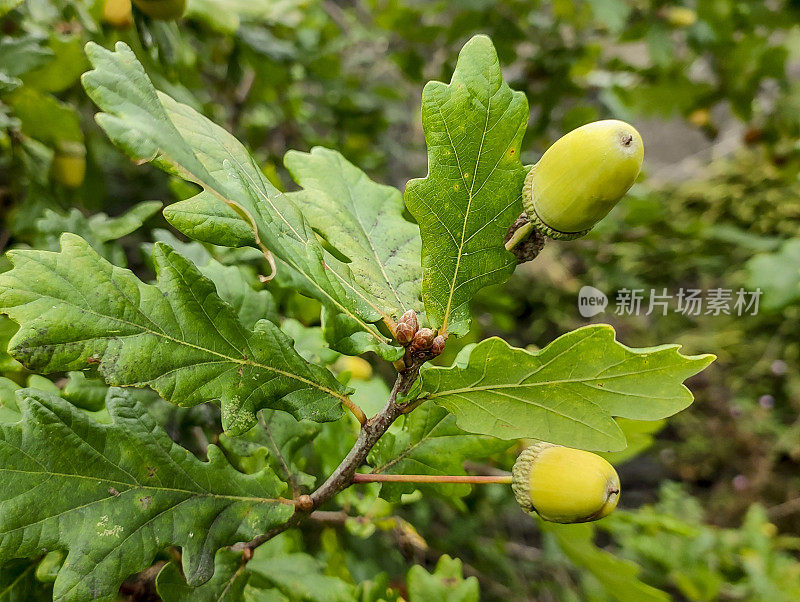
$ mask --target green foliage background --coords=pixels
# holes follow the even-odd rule
[[[720,360],[690,383],[697,402],[663,427],[620,422],[631,445],[614,459],[624,486],[622,509],[596,526],[560,527],[522,520],[508,491],[498,485],[459,491],[425,488],[378,498],[378,486],[349,490],[340,496],[341,512],[283,535],[260,548],[245,570],[232,550],[217,554],[218,578],[192,592],[169,554],[159,557],[158,592],[166,599],[351,599],[626,600],[797,600],[800,577],[800,187],[799,7],[796,2],[614,0],[429,2],[292,0],[239,2],[190,0],[187,18],[178,24],[137,19],[131,28],[116,30],[102,22],[102,1],[31,0],[0,3],[0,199],[3,248],[57,249],[58,233],[81,234],[101,256],[149,281],[153,275],[148,248],[165,241],[192,260],[250,328],[257,317],[287,315],[281,330],[296,340],[297,352],[333,368],[366,410],[386,399],[386,373],[350,383],[345,359],[321,344],[319,303],[293,292],[291,281],[267,294],[256,275],[267,271],[261,254],[178,240],[151,200],[174,202],[195,195],[193,186],[146,166],[137,166],[115,148],[93,120],[95,108],[77,80],[89,67],[82,48],[90,40],[110,49],[119,40],[131,46],[156,86],[230,131],[252,151],[263,174],[278,191],[293,186],[282,161],[286,149],[334,148],[377,181],[399,186],[427,171],[419,101],[426,80],[449,81],[460,48],[474,33],[486,33],[494,41],[507,83],[527,96],[532,117],[521,147],[522,164],[533,163],[558,135],[595,118],[614,117],[676,133],[677,158],[686,156],[680,137],[705,140],[714,151],[699,154],[687,175],[646,163],[643,178],[615,211],[581,242],[549,244],[537,260],[518,269],[506,284],[480,292],[470,305],[473,326],[460,345],[497,334],[518,347],[542,346],[566,331],[588,324],[576,311],[577,291],[586,283],[601,290],[759,287],[765,292],[758,316],[599,316],[590,322],[610,322],[628,346],[646,346],[662,341],[681,343],[686,354],[714,351]],[[242,472],[279,471],[271,446],[301,451],[292,471],[308,476],[329,473],[351,445],[355,428],[304,423],[276,426],[286,416],[267,410],[261,419],[287,435],[283,441],[220,437],[218,412],[207,406],[176,408],[150,393],[136,392],[138,402],[181,445],[204,459],[209,442],[219,444],[229,462]],[[43,379],[4,354],[0,355],[0,417],[18,410],[12,392],[24,385],[58,394],[107,421],[105,385],[74,372]],[[49,555],[0,567],[0,600],[50,599],[48,568],[62,561]],[[80,189],[67,189],[50,177],[54,151],[64,141],[86,146],[87,176]],[[487,469],[510,467],[516,452],[486,445]],[[3,349],[17,327],[0,316]],[[120,595],[141,596],[133,577]],[[439,363],[450,366],[458,349],[453,344]]]

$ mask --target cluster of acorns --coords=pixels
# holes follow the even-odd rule
[[[445,348],[446,338],[430,328],[420,328],[416,314],[413,310],[407,310],[399,320],[395,328],[395,337],[398,343],[406,347],[406,354],[402,361],[407,366],[413,363],[421,364],[441,354]]]

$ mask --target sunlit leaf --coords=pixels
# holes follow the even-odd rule
[[[693,396],[681,382],[703,369],[715,359],[713,355],[683,356],[678,351],[678,344],[632,350],[617,342],[613,328],[607,325],[592,325],[564,334],[539,352],[532,352],[512,347],[499,338],[487,339],[471,348],[467,364],[459,363],[449,368],[431,367],[423,372],[423,397],[433,401],[456,415],[458,426],[465,430],[507,439],[531,438],[588,450],[618,451],[625,448],[626,438],[612,417],[616,416],[638,420],[658,420],[674,414],[691,404]]]
[[[422,116],[428,148],[428,175],[423,179],[409,181],[405,194],[406,204],[420,226],[422,236],[423,298],[428,315],[434,326],[459,335],[467,331],[470,320],[468,302],[481,287],[504,281],[514,269],[517,260],[504,248],[504,235],[522,211],[521,194],[526,171],[519,159],[521,141],[528,121],[528,104],[523,92],[513,92],[503,80],[497,55],[488,37],[476,36],[465,45],[461,52],[450,84],[432,81],[424,87],[422,103]]]

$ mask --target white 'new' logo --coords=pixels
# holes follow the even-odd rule
[[[579,290],[578,301],[578,308],[581,315],[586,318],[592,317],[604,311],[608,304],[608,298],[603,292],[591,286],[584,286]]]

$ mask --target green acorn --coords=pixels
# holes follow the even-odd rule
[[[643,142],[637,130],[627,123],[616,120],[603,120],[584,125],[563,136],[552,145],[527,175],[523,190],[523,204],[528,217],[541,232],[551,238],[569,240],[585,235],[599,220],[606,216],[631,187],[639,173],[643,158]]]
[[[529,513],[537,512],[544,520],[559,523],[576,523],[593,521],[605,517],[615,509],[620,496],[620,482],[617,473],[611,464],[597,454],[542,442],[526,449],[519,455],[512,472],[512,489],[520,506]]]
[[[75,189],[80,187],[83,183],[85,177],[86,167],[86,150],[82,142],[60,141],[56,146],[53,158],[51,170],[54,180],[66,188]]]

